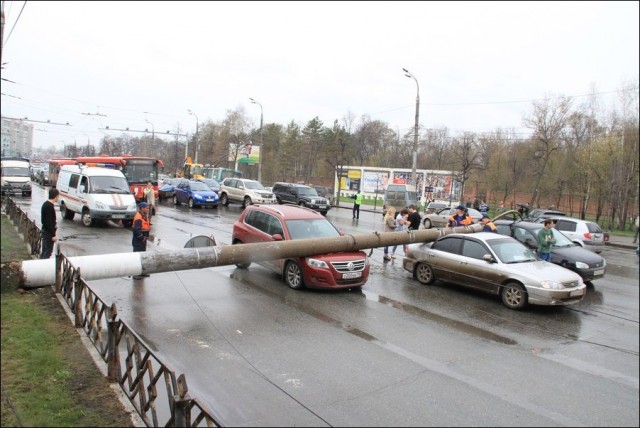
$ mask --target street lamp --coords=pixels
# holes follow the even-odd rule
[[[260,123],[260,151],[259,155],[258,174],[258,181],[261,182],[261,178],[262,160],[264,152],[263,147],[263,108],[261,104],[257,101],[252,98],[249,98],[251,102],[251,103],[259,105],[261,110]]]
[[[155,132],[154,125],[152,122],[145,118],[145,122],[151,124],[152,128],[152,150],[154,149],[155,145]],[[148,149],[147,151],[147,156],[148,154]]]
[[[199,148],[200,146],[198,137],[199,125],[198,116],[190,110],[188,108],[188,113],[191,115],[195,116],[196,120],[196,132],[195,137],[196,141],[195,162],[193,163],[198,163],[198,156]],[[185,152],[185,160],[187,156]],[[188,146],[188,141],[187,143],[187,148]]]
[[[416,166],[417,162],[417,152],[418,138],[419,116],[419,106],[420,102],[419,97],[419,85],[417,80],[415,76],[408,71],[406,68],[401,69],[405,72],[405,76],[411,78],[416,82],[417,90],[415,116],[414,137],[414,141],[412,153],[412,174],[411,178],[412,184],[417,186]]]

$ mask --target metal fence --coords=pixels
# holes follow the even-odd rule
[[[165,364],[125,322],[119,319],[115,303],[109,305],[98,296],[81,277],[81,272],[71,264],[68,258],[61,254],[58,246],[55,256],[56,275],[55,292],[60,294],[73,313],[75,327],[82,329],[94,345],[107,367],[107,377],[109,381],[118,383],[147,426],[157,427],[161,426],[174,427],[222,426],[214,414],[195,398],[191,397],[188,393],[187,381],[184,375],[178,376]],[[5,212],[29,246],[32,255],[39,255],[41,246],[40,229],[18,206],[12,199],[7,197],[3,204]]]

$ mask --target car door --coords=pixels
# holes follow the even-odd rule
[[[497,263],[489,262],[483,259],[487,255],[494,256],[488,248],[483,242],[471,237],[465,237],[463,244],[461,256],[459,258],[459,265],[453,278],[455,282],[461,285],[470,287],[495,294],[499,291],[502,275],[499,271]]]
[[[188,199],[188,189],[189,183],[187,182],[182,182],[178,184],[178,185],[175,189],[175,195],[179,203],[186,203]]]
[[[445,208],[440,210],[439,210],[435,216],[433,216],[433,220],[432,223],[434,227],[443,227],[447,225],[450,216],[454,214],[456,210],[454,209]]]
[[[462,237],[444,237],[434,242],[429,250],[427,250],[427,258],[426,262],[433,268],[436,278],[446,282],[447,281],[457,282],[456,277],[459,264],[460,253],[462,244]]]

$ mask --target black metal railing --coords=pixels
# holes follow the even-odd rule
[[[107,368],[107,377],[109,381],[118,383],[146,425],[154,427],[174,427],[221,426],[218,418],[214,417],[212,412],[196,399],[189,396],[186,378],[182,375],[178,376],[165,364],[125,322],[119,319],[115,302],[110,305],[101,299],[82,278],[80,268],[75,268],[67,257],[61,253],[59,246],[55,254],[56,281],[54,289],[67,304],[74,315],[74,326],[82,329],[93,344]],[[41,246],[40,229],[15,203],[12,199],[7,197],[3,204],[5,212],[29,246],[32,255],[39,255]]]

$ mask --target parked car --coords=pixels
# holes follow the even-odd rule
[[[331,208],[330,202],[325,198],[318,195],[317,191],[313,188],[302,184],[298,184],[282,182],[276,182],[273,187],[273,192],[279,204],[293,204],[307,207],[319,212],[323,215],[326,215]]]
[[[260,182],[254,180],[239,178],[232,178],[230,177],[223,180],[220,186],[219,194],[222,205],[227,206],[230,202],[241,203],[243,208],[253,204],[276,204],[277,200],[275,196],[272,192],[266,190]]]
[[[35,181],[41,185],[46,186],[50,184],[49,181],[49,164],[46,164],[42,166],[38,170]]]
[[[527,216],[526,216],[525,220],[530,221],[540,221],[546,218],[551,218],[563,216],[567,216],[564,212],[556,210],[548,209],[534,209],[529,211]]]
[[[605,240],[605,234],[597,223],[570,217],[559,217],[554,220],[554,228],[561,231],[570,239],[574,242],[596,253],[601,253],[603,248],[608,237]]]
[[[175,188],[175,193],[173,197],[173,201],[175,205],[179,205],[185,202],[190,208],[199,207],[208,207],[217,208],[219,203],[219,198],[216,192],[212,191],[204,182],[193,180],[187,180],[179,183]]]
[[[451,204],[447,202],[443,202],[433,201],[426,205],[425,210],[425,214],[432,214],[445,208],[451,208]]]
[[[171,178],[166,181],[163,185],[158,188],[158,198],[160,202],[164,199],[168,199],[172,200],[175,193],[175,188],[179,183],[187,180],[183,178]]]
[[[551,248],[551,262],[571,270],[578,274],[587,282],[604,277],[607,265],[605,259],[596,253],[592,252],[573,242],[565,235],[556,229],[552,229],[556,243]],[[534,222],[525,221],[497,220],[494,223],[499,234],[510,236],[516,239],[533,251],[537,250],[537,234],[543,228],[543,224]]]
[[[200,181],[204,183],[215,192],[219,195],[220,185],[217,180],[208,178],[198,178],[200,179],[196,179],[196,181]]]
[[[301,239],[337,237],[343,234],[330,222],[319,213],[308,208],[291,205],[250,205],[244,210],[233,226],[232,241],[234,245],[250,243]],[[300,289],[304,287],[317,288],[359,288],[365,284],[369,276],[370,268],[368,256],[362,251],[351,251],[319,255],[311,257],[297,257],[261,262],[259,264],[283,276],[285,283],[293,289]],[[238,268],[247,269],[251,263],[237,264]]]
[[[439,210],[435,213],[425,215],[422,221],[425,228],[429,229],[433,227],[439,228],[446,227],[450,216],[456,214],[456,208],[454,207],[450,208],[448,207]],[[473,223],[477,223],[482,219],[482,215],[479,211],[472,208],[467,208],[466,210],[468,214],[472,217]]]
[[[524,308],[527,304],[538,305],[567,305],[577,303],[585,297],[586,286],[578,274],[562,267],[541,260],[525,246],[513,238],[494,233],[479,232],[471,234],[454,233],[441,237],[432,243],[423,243],[409,244],[403,262],[404,269],[412,273],[413,277],[423,284],[432,284],[436,279],[446,283],[451,283],[500,296],[504,305],[508,308],[518,310]]]
[[[333,193],[329,187],[323,186],[312,186],[316,191],[319,196],[323,197],[328,200],[330,205],[333,205]]]

